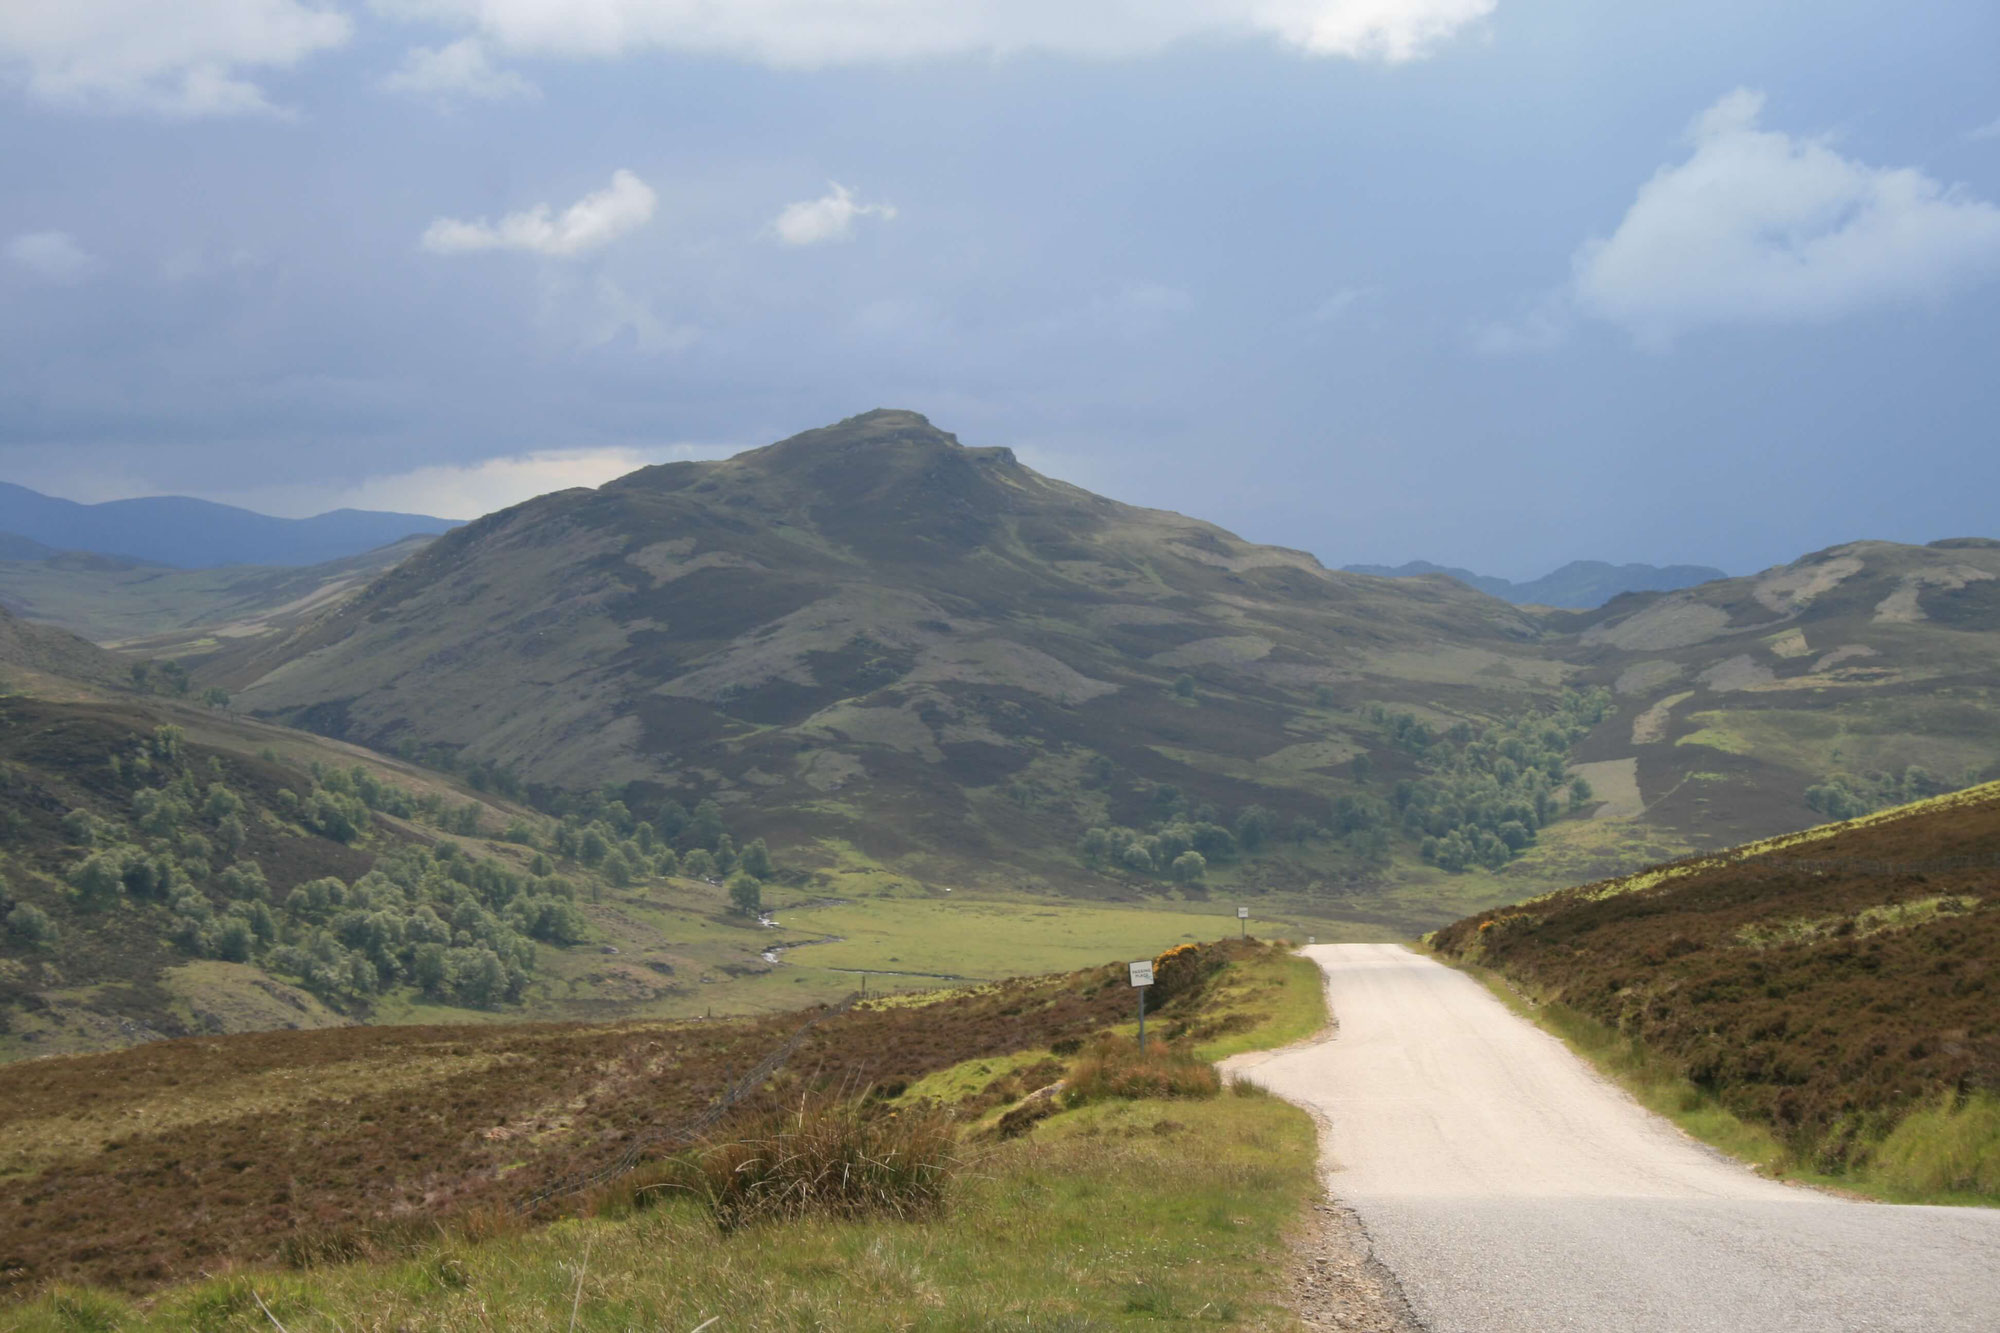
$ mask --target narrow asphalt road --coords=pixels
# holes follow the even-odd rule
[[[1845,1330],[2000,1333],[2000,1211],[1861,1204],[1774,1183],[1699,1145],[1604,1081],[1554,1039],[1511,1013],[1469,977],[1395,945],[1337,945],[1304,950],[1324,971],[1338,1033],[1329,1041],[1280,1053],[1237,1071],[1325,1118],[1323,1152],[1330,1193],[1356,1211],[1379,1259],[1400,1279],[1414,1315],[1433,1333],[1832,1333]]]

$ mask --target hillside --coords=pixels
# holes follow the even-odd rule
[[[143,1291],[228,1266],[304,1267],[421,1246],[446,1235],[519,1235],[533,1221],[588,1215],[609,1196],[595,1185],[643,1162],[654,1168],[712,1125],[733,1134],[805,1099],[863,1098],[867,1114],[958,1117],[964,1127],[1061,1077],[1085,1041],[1131,1027],[1123,963],[904,1000],[847,1002],[749,1020],[588,1026],[536,1024],[278,1032],[151,1045],[113,1054],[0,1066],[0,1168],[14,1185],[0,1209],[0,1301],[55,1279]],[[1313,970],[1272,945],[1228,941],[1182,952],[1202,961],[1180,992],[1161,995],[1152,1041],[1177,1040],[1200,1052],[1293,1039],[1324,1020]],[[1075,1295],[1076,1277],[1058,1273],[1061,1295]]]
[[[1268,892],[1347,931],[1417,931],[1475,907],[1966,783],[1994,761],[2000,605],[1982,599],[2000,562],[1991,544],[1852,544],[1761,574],[1664,594],[1628,594],[1589,612],[1519,610],[1440,576],[1389,579],[1326,570],[1302,553],[1250,544],[1200,520],[1120,504],[1031,472],[1004,450],[966,448],[913,413],[879,411],[724,461],[651,467],[599,489],[550,494],[453,532],[373,584],[364,595],[279,636],[218,645],[199,670],[259,715],[465,772],[503,771],[544,792],[611,785],[634,812],[711,798],[815,873],[892,871],[923,884],[1103,896]]]
[[[1586,610],[1601,606],[1627,592],[1679,590],[1726,577],[1724,571],[1708,566],[1678,565],[1663,567],[1634,563],[1615,565],[1601,561],[1573,561],[1538,579],[1520,583],[1420,560],[1394,566],[1362,564],[1343,567],[1350,572],[1398,578],[1444,575],[1497,598],[1519,605]]]
[[[452,521],[421,515],[343,509],[304,519],[277,518],[228,505],[184,497],[149,497],[85,504],[45,495],[14,484],[0,482],[0,531],[58,551],[82,552],[193,569],[230,565],[306,566],[342,559],[420,534],[437,534],[457,525]],[[16,549],[7,558],[22,558]]]
[[[772,946],[795,942],[731,907],[722,874],[777,874],[753,842],[737,843],[714,808],[699,809],[668,837],[601,803],[561,822],[461,780],[191,701],[155,666],[141,691],[130,660],[0,614],[0,1060],[117,1047],[175,1036],[359,1023],[680,1014],[711,1009],[757,1012],[797,1005],[853,986],[850,973],[796,966],[777,977]]]
[[[1772,570],[1665,595],[1631,595],[1595,612],[1548,618],[1549,629],[1567,631],[1555,649],[1589,681],[1612,689],[1617,709],[1578,751],[1599,794],[1623,793],[1627,812],[1698,847],[1718,847],[1914,799],[2000,773],[2000,541],[1965,539],[1919,547],[1864,541],[1835,547]]]
[[[361,590],[369,580],[426,546],[434,538],[420,535],[333,561],[299,568],[233,565],[209,569],[188,569],[77,552],[56,552],[0,558],[0,605],[20,616],[61,627],[97,643],[127,648],[150,656],[185,657],[211,653],[226,645],[288,630]]]
[[[1789,1161],[1822,1173],[1856,1175],[1896,1194],[2000,1196],[2000,897],[2000,783],[1491,910],[1437,931],[1430,941],[1440,954],[1493,967],[1538,1001],[1565,1007],[1634,1041],[1723,1108],[1778,1139]]]
[[[277,645],[221,655],[205,671],[257,713],[374,746],[506,766],[533,782],[567,786],[638,782],[633,801],[714,796],[777,844],[846,841],[912,872],[1018,884],[1024,875],[1084,890],[1104,882],[1076,864],[1074,842],[1091,825],[1149,826],[1177,811],[1226,826],[1255,806],[1280,825],[1324,821],[1365,754],[1383,784],[1411,768],[1366,709],[1408,704],[1443,727],[1552,700],[1565,671],[1541,651],[1537,626],[1512,608],[1443,579],[1394,582],[1328,571],[1300,552],[1253,545],[1200,520],[1120,504],[1036,474],[1003,449],[967,449],[914,413],[880,411],[723,461],[650,467],[597,490],[548,495],[452,532],[348,604]],[[1345,863],[1336,848],[1296,875],[1299,887]]]
[[[0,606],[0,680],[11,672],[97,685],[122,685],[130,681],[130,663],[59,627],[33,623]]]

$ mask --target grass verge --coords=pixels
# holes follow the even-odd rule
[[[1811,1170],[1769,1128],[1737,1116],[1644,1043],[1562,1003],[1530,998],[1500,972],[1480,964],[1439,958],[1475,978],[1511,1010],[1549,1032],[1650,1110],[1667,1118],[1692,1137],[1754,1167],[1761,1174],[1888,1202],[1985,1206],[2000,1206],[2000,1098],[1978,1093],[1962,1101],[1936,1104],[1905,1116],[1856,1169],[1837,1176]]]
[[[1157,1327],[1161,1321],[1213,1323],[1254,1330],[1296,1327],[1276,1301],[1288,1255],[1283,1236],[1315,1189],[1313,1128],[1307,1116],[1274,1099],[1230,1097],[1198,1102],[1117,1101],[1083,1107],[1041,1125],[1034,1136],[979,1148],[955,1184],[947,1210],[915,1219],[792,1220],[747,1227],[723,1237],[699,1201],[677,1198],[625,1218],[580,1220],[473,1244],[442,1238],[406,1260],[286,1273],[237,1273],[135,1303],[97,1292],[59,1291],[0,1314],[0,1328],[36,1333],[86,1329],[313,1330],[687,1330],[719,1317],[715,1329],[1088,1330]]]

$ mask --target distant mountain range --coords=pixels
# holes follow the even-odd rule
[[[1638,563],[1615,565],[1600,561],[1574,561],[1539,579],[1523,583],[1420,560],[1397,566],[1358,564],[1345,566],[1346,571],[1386,577],[1410,577],[1440,573],[1488,594],[1519,605],[1537,605],[1581,610],[1598,608],[1623,593],[1645,591],[1672,592],[1727,577],[1725,570],[1695,565],[1654,566]]]
[[[147,497],[88,505],[45,495],[18,485],[0,483],[0,560],[38,560],[60,551],[80,551],[190,569],[235,565],[306,566],[342,559],[417,535],[437,535],[460,525],[454,521],[430,516],[345,509],[303,519],[277,518],[226,505],[184,497]]]

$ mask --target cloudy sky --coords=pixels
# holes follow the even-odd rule
[[[1705,562],[1745,571],[1849,538],[1994,534],[2000,475],[2000,10],[1988,0],[1687,0],[1672,6],[1581,0],[314,0],[30,0],[0,7],[0,477],[82,500],[173,491],[297,515],[346,504],[467,515],[559,485],[597,482],[649,460],[720,455],[880,405],[916,408],[970,444],[1011,444],[1034,466],[1124,499],[1176,508],[1343,563],[1422,557],[1521,578],[1572,558]]]

